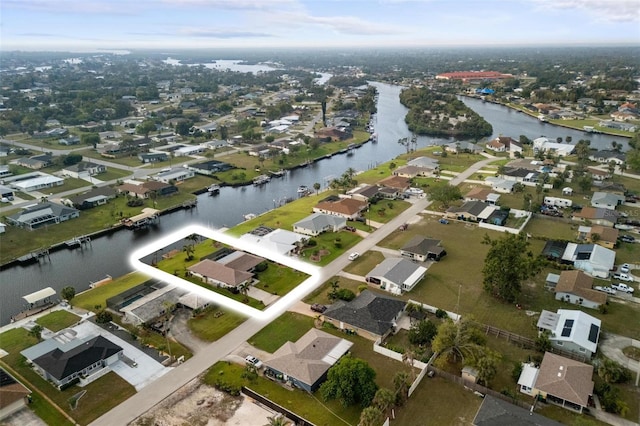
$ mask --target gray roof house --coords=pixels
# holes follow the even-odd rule
[[[426,273],[427,269],[411,261],[401,258],[387,258],[378,265],[366,275],[367,282],[374,284],[380,285],[380,288],[385,290],[394,294],[401,294],[404,292],[412,290],[419,281],[423,278]]]
[[[508,402],[490,395],[485,395],[481,405],[472,423],[475,426],[512,426],[516,425],[523,426],[561,426],[562,424],[541,415]]]
[[[621,195],[616,194],[607,192],[602,192],[598,191],[593,193],[591,200],[591,206],[597,208],[603,208],[613,210],[618,206],[624,203],[625,197]]]
[[[108,171],[105,165],[83,161],[78,163],[64,168],[61,171],[63,175],[78,179],[85,179],[98,174]]]
[[[440,246],[441,241],[439,240],[431,239],[420,236],[415,236],[400,249],[400,253],[403,257],[422,262],[429,260],[439,261],[442,257],[446,255],[446,252],[444,248]]]
[[[92,375],[103,369],[108,367],[120,359],[124,349],[104,337],[99,336],[82,339],[74,339],[69,342],[52,338],[44,341],[21,352],[33,365],[35,370],[44,378],[52,382],[59,387],[86,376]]]
[[[597,350],[601,329],[601,321],[579,310],[558,309],[557,313],[545,310],[544,309],[540,315],[537,325],[539,332],[549,332],[549,338],[553,346],[564,351],[571,352],[582,356],[586,359],[591,358]]]
[[[384,337],[391,333],[396,325],[397,321],[404,310],[406,302],[392,297],[373,292],[369,290],[365,290],[353,300],[349,302],[339,301],[330,306],[323,314],[325,320],[331,323],[340,329],[352,329],[358,334],[371,340],[376,340]]]
[[[340,216],[321,213],[314,213],[293,224],[293,230],[294,232],[306,235],[315,236],[327,231],[336,232],[345,227],[346,225],[346,218]]]
[[[92,190],[84,194],[69,199],[77,209],[83,210],[106,204],[108,200],[116,197],[117,191],[111,187],[106,186],[92,189]]]
[[[6,217],[7,221],[12,225],[32,230],[45,225],[56,224],[68,220],[79,217],[79,210],[59,204],[51,202],[44,202],[26,208],[20,212]]]
[[[567,243],[566,247],[561,258],[563,263],[572,263],[574,267],[594,277],[607,279],[609,277],[609,273],[614,267],[616,255],[615,251],[596,244],[585,244]]]
[[[446,216],[450,218],[478,222],[487,220],[493,212],[500,208],[482,201],[469,201],[460,206],[453,206],[447,209]]]
[[[314,392],[326,378],[327,372],[351,347],[353,343],[349,341],[313,328],[295,342],[287,342],[278,349],[269,360],[265,362],[266,374],[288,383],[292,386],[300,388],[309,392]]]

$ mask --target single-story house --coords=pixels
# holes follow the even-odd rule
[[[55,224],[79,217],[80,213],[77,209],[60,204],[51,202],[43,202],[25,208],[20,212],[6,217],[8,223],[15,226],[32,230],[36,229],[42,226]]]
[[[188,271],[195,276],[199,278],[205,283],[219,287],[236,288],[243,285],[252,280],[254,274],[244,271],[235,269],[213,260],[205,259],[188,268]]]
[[[356,331],[360,335],[371,340],[377,340],[385,337],[395,329],[398,320],[404,311],[407,302],[385,295],[379,294],[369,290],[365,290],[350,302],[338,301],[327,308],[323,315],[325,320],[342,330],[348,329]]]
[[[403,258],[386,258],[365,276],[368,283],[379,285],[380,288],[394,294],[402,294],[403,292],[410,291],[420,282],[426,273],[426,268]]]
[[[205,151],[207,148],[199,145],[197,146],[183,146],[173,151],[173,152],[176,157],[183,156],[190,156],[194,155],[199,154]]]
[[[410,179],[406,177],[396,176],[393,175],[379,181],[379,185],[385,187],[393,188],[399,191],[399,192],[403,192],[407,191],[410,187]]]
[[[360,216],[361,212],[365,210],[368,206],[367,202],[349,198],[340,198],[336,199],[324,200],[313,207],[313,211],[317,213],[322,213],[341,216],[348,220],[353,220]]]
[[[0,179],[7,177],[14,175],[13,174],[10,169],[9,165],[0,165]]]
[[[118,192],[141,198],[148,198],[154,193],[158,196],[170,195],[178,191],[178,188],[167,183],[155,181],[148,181],[141,183],[125,183],[117,187]]]
[[[344,217],[330,214],[318,213],[313,213],[313,214],[293,224],[293,230],[294,232],[306,235],[315,236],[325,232],[337,232],[346,226],[346,220]]]
[[[512,180],[508,180],[500,178],[494,177],[489,177],[484,180],[490,185],[492,190],[499,193],[513,193],[514,187],[517,182]]]
[[[189,169],[194,171],[195,173],[205,175],[213,175],[219,172],[228,170],[233,169],[233,166],[227,163],[216,160],[210,160],[205,162],[194,164],[190,164],[186,166]]]
[[[574,151],[575,147],[574,145],[554,142],[551,142],[547,137],[541,137],[534,140],[533,143],[534,152],[550,152],[554,153],[560,157],[570,155]]]
[[[479,187],[472,188],[469,192],[464,195],[464,201],[478,201],[487,202],[488,204],[497,205],[500,195],[493,192],[490,189],[478,186]]]
[[[174,306],[178,303],[179,299],[185,292],[183,289],[177,288],[167,285],[143,296],[118,310],[124,314],[123,321],[124,322],[136,325],[150,324],[159,317],[166,314],[167,306]]]
[[[392,175],[396,176],[408,178],[421,177],[429,177],[433,176],[437,168],[429,168],[421,166],[405,165],[393,170]]]
[[[0,422],[20,410],[27,405],[27,399],[32,392],[15,378],[2,368],[0,368]]]
[[[622,152],[607,150],[603,150],[599,151],[592,151],[588,158],[592,161],[596,161],[602,164],[608,164],[612,161],[618,165],[623,164],[626,160],[626,155]]]
[[[595,309],[606,303],[607,297],[605,293],[592,289],[593,283],[593,277],[587,275],[583,272],[579,270],[565,271],[560,273],[560,277],[555,288],[555,299],[570,303]]]
[[[614,194],[614,193],[595,191],[591,199],[591,206],[597,208],[602,208],[606,209],[615,210],[617,207],[625,202],[625,197],[622,195]]]
[[[609,272],[614,269],[616,252],[596,244],[585,244],[567,243],[565,250],[561,258],[561,262],[572,264],[577,269],[581,270],[594,277],[605,279],[609,277]]]
[[[367,202],[376,197],[379,196],[379,192],[380,188],[376,185],[363,184],[353,189],[348,191],[347,194],[352,198]]]
[[[98,174],[108,171],[105,165],[82,161],[74,165],[63,168],[61,171],[63,175],[78,179],[85,179]]]
[[[2,185],[0,185],[0,197],[2,198],[6,198],[10,200],[15,196],[15,193],[13,189]]]
[[[84,210],[105,204],[111,199],[116,198],[116,189],[106,186],[92,189],[92,190],[84,194],[69,199],[75,207],[80,210]]]
[[[445,250],[441,245],[441,241],[439,240],[427,238],[420,236],[415,236],[400,249],[400,253],[402,256],[413,260],[422,262],[430,260],[438,261],[447,254]]]
[[[33,366],[36,372],[46,380],[51,381],[56,387],[61,387],[75,380],[88,376],[93,375],[110,366],[122,358],[123,348],[100,335],[95,337],[89,337],[82,339],[74,339],[69,342],[52,338],[46,340],[21,352]]]
[[[608,249],[614,249],[617,243],[619,234],[619,230],[615,228],[607,227],[600,225],[596,225],[592,226],[579,226],[578,231],[578,240],[584,241],[597,244]]]
[[[601,182],[611,177],[611,175],[607,170],[603,170],[593,167],[587,167],[586,173],[595,181]]]
[[[50,166],[53,161],[53,156],[50,154],[43,154],[25,158],[21,158],[16,160],[16,164],[21,166],[35,170]]]
[[[502,179],[518,182],[523,184],[532,185],[537,184],[540,173],[536,171],[532,171],[526,168],[514,167],[516,168],[507,168],[502,175]]]
[[[546,401],[580,413],[589,405],[589,400],[593,393],[594,386],[593,377],[593,366],[551,353],[546,352],[539,369],[530,365],[522,371],[518,382],[521,392],[541,398]]]
[[[429,169],[439,169],[439,160],[429,157],[425,156],[421,156],[407,161],[407,165],[418,167],[421,167]]]
[[[149,163],[154,163],[168,161],[169,159],[169,154],[162,152],[151,152],[147,153],[142,153],[138,154],[138,158],[141,162],[146,164]]]
[[[238,250],[236,250],[216,260],[217,262],[233,269],[248,272],[254,272],[256,266],[265,261],[265,259],[261,257],[248,253]]]
[[[603,207],[583,207],[580,211],[574,212],[570,219],[583,222],[588,221],[594,224],[612,227],[617,223],[620,216],[620,213],[614,210],[602,208]]]
[[[349,351],[353,343],[325,332],[312,328],[295,342],[287,342],[280,347],[265,364],[265,374],[287,383],[294,387],[300,388],[308,392],[314,392],[326,379],[328,370],[344,355]]]
[[[447,209],[445,215],[449,218],[476,222],[487,221],[494,211],[499,210],[499,207],[480,201],[469,201],[460,206],[452,206]]]
[[[195,177],[195,171],[182,167],[177,167],[169,170],[158,173],[154,177],[155,180],[166,183],[175,182],[179,182]]]
[[[282,229],[276,229],[264,235],[258,235],[250,233],[243,234],[240,238],[247,241],[260,245],[265,251],[285,255],[296,255],[309,239],[308,236]]]
[[[39,175],[21,180],[16,180],[11,182],[11,186],[20,191],[26,192],[37,191],[48,188],[51,188],[56,186],[60,186],[64,184],[64,179],[44,173],[40,173]]]
[[[69,136],[58,140],[58,144],[66,146],[76,145],[80,143],[81,139],[77,136]]]
[[[504,400],[488,395],[485,395],[472,423],[473,426],[510,426],[514,425],[527,426],[560,426],[563,424],[558,422]]]
[[[543,310],[538,320],[537,325],[539,333],[548,333],[552,346],[565,351],[574,353],[585,357],[585,359],[589,359],[596,353],[601,330],[601,321],[598,319],[579,310],[558,309],[556,313],[547,310]]]
[[[209,122],[211,123],[207,123],[200,125],[196,125],[192,126],[190,130],[190,134],[194,134],[198,132],[207,133],[215,133],[215,130],[216,132],[218,125],[214,122]]]

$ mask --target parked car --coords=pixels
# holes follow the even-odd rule
[[[357,259],[360,255],[358,252],[354,252],[349,255],[348,259],[352,261]]]
[[[356,232],[356,228],[351,226],[346,226],[343,228],[347,231],[354,232]]]
[[[321,304],[315,303],[310,306],[310,309],[315,312],[322,313],[327,309],[327,306]]]
[[[632,293],[634,292],[634,288],[626,284],[622,283],[617,283],[619,284],[612,284],[612,286],[611,286],[613,289],[627,293]]]
[[[634,280],[628,274],[624,273],[615,273],[613,276],[613,278],[619,280],[629,282],[633,282]]]
[[[630,265],[627,263],[620,265],[620,273],[624,273],[626,274],[630,272]]]
[[[449,224],[449,221],[446,219],[443,218],[439,220],[439,223],[442,224]]]
[[[251,355],[247,355],[245,359],[246,363],[252,365],[257,369],[260,369],[263,365],[262,361],[261,361],[257,358]]]
[[[619,237],[620,240],[624,242],[631,243],[635,242],[635,238],[633,236],[627,235],[623,235]]]
[[[616,290],[610,287],[606,286],[595,286],[594,289],[600,291],[610,294],[614,295],[616,294]]]

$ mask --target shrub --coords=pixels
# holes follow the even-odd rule
[[[112,313],[106,310],[102,310],[96,314],[96,322],[102,324],[107,323],[112,321],[113,318]]]
[[[214,383],[214,385],[217,389],[228,393],[233,396],[239,396],[240,394],[241,388],[240,386],[229,383],[220,378],[217,378]]]
[[[268,263],[265,261],[260,263],[255,267],[255,271],[259,273],[265,271],[268,267]]]
[[[446,311],[442,309],[437,309],[435,315],[436,317],[440,319],[444,319],[448,317],[448,315]]]
[[[309,239],[308,243],[307,241],[307,246],[312,247],[316,246],[317,245],[317,241],[313,239]]]
[[[341,300],[348,301],[346,302],[353,300],[356,296],[354,292],[350,290],[345,288],[341,288],[336,291],[336,297]]]
[[[358,287],[358,293],[364,292],[363,291],[368,289],[368,285],[364,284],[359,286]]]

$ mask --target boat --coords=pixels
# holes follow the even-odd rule
[[[297,191],[298,195],[303,196],[308,194],[309,193],[309,189],[307,186],[303,185],[302,185],[298,187]]]
[[[377,143],[378,141],[378,137],[377,133],[373,133],[371,136],[370,141],[373,143]]]
[[[547,122],[547,118],[542,114],[541,113],[538,117],[538,120],[542,122]]]
[[[282,169],[278,171],[269,171],[269,174],[273,177],[280,177],[284,176],[286,172]]]
[[[347,147],[347,155],[352,155],[354,150],[358,147],[355,143],[350,143]]]
[[[253,184],[256,185],[261,185],[266,183],[270,181],[271,179],[271,177],[267,175],[259,175],[253,179]]]
[[[247,221],[255,218],[256,216],[256,214],[250,213],[243,215],[244,220]]]
[[[208,193],[212,195],[217,194],[220,192],[220,185],[216,184],[211,184],[207,189]]]

